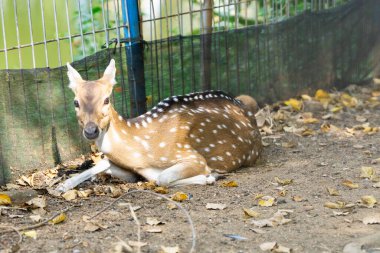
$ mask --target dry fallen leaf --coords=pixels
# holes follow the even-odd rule
[[[32,221],[34,222],[38,222],[42,220],[42,217],[39,215],[31,215],[29,216]]]
[[[336,203],[334,202],[327,202],[324,204],[324,208],[325,207],[332,209],[341,209],[346,207],[346,203],[341,201],[337,201]]]
[[[376,188],[380,188],[380,182],[378,182],[372,185],[374,186],[372,187]]]
[[[359,185],[357,183],[353,183],[353,182],[349,180],[345,180],[342,182],[342,186],[343,185],[351,189],[355,189],[359,188]]]
[[[376,213],[374,214],[369,215],[365,217],[364,217],[362,221],[365,225],[372,224],[380,224],[380,213]]]
[[[176,204],[172,203],[168,203],[167,206],[168,209],[171,210],[178,209],[178,206]]]
[[[261,197],[258,201],[258,205],[264,207],[270,207],[274,205],[275,203],[275,198],[271,196],[265,196]]]
[[[238,187],[238,185],[236,181],[228,181],[226,182],[222,182],[221,186],[226,187]]]
[[[190,199],[189,198],[189,196],[185,193],[181,192],[177,192],[170,198],[173,200],[178,202],[182,202],[182,201]]]
[[[179,253],[180,251],[179,247],[177,246],[173,247],[169,247],[161,246],[161,251],[160,249],[159,253]]]
[[[73,189],[71,190],[70,190],[61,195],[65,200],[70,201],[76,199],[78,195],[77,190]]]
[[[362,196],[361,199],[361,204],[366,207],[371,208],[375,207],[374,206],[377,202],[376,198],[374,196],[370,195],[365,195],[367,196]]]
[[[144,226],[144,231],[145,231],[149,233],[162,233],[162,229],[158,227],[146,226],[145,228]]]
[[[279,253],[290,253],[291,251],[291,249],[278,244],[277,242],[267,242],[260,244],[260,246],[259,246],[262,251],[267,251]]]
[[[274,178],[277,183],[283,186],[285,185],[289,185],[289,184],[293,183],[293,179],[281,179],[278,177],[276,177]]]
[[[361,178],[366,178],[370,179],[375,176],[375,171],[373,167],[363,167],[365,166],[361,167],[360,179]]]
[[[0,194],[0,206],[3,205],[11,205],[12,203],[11,199],[8,195],[4,194]]]
[[[286,101],[284,101],[284,104],[290,106],[291,106],[292,109],[296,111],[300,111],[302,109],[303,105],[302,101],[295,99],[292,98]]]
[[[146,222],[148,225],[154,226],[164,224],[164,222],[158,220],[158,219],[150,217],[147,217]]]
[[[227,205],[225,204],[209,203],[206,204],[206,209],[211,210],[221,210],[225,209]]]
[[[162,186],[154,188],[154,191],[157,193],[163,194],[167,194],[169,191],[167,187],[163,187]]]
[[[341,101],[344,106],[352,108],[357,106],[358,104],[358,100],[354,97],[353,97],[346,93],[343,93],[340,98]]]
[[[294,196],[292,196],[292,200],[296,202],[300,202],[304,200],[303,197],[296,195]]]
[[[28,205],[32,208],[45,208],[47,204],[46,203],[46,197],[42,196],[38,197],[32,199],[25,203]]]
[[[32,230],[28,231],[22,232],[22,234],[28,237],[32,238],[36,240],[37,238],[37,232],[35,230]]]
[[[286,224],[292,221],[292,220],[285,217],[289,215],[289,214],[293,212],[293,210],[278,210],[271,218],[267,219],[256,220],[252,220],[251,223],[255,226],[260,228],[265,227],[273,227]]]
[[[89,232],[93,232],[97,231],[101,229],[101,227],[96,224],[92,223],[93,222],[90,222],[86,223],[86,224],[84,228],[84,231]]]
[[[49,223],[54,225],[57,224],[61,223],[65,221],[67,217],[65,213],[62,213],[53,219],[49,221]]]
[[[243,208],[244,213],[247,217],[251,217],[256,218],[261,214],[249,208]]]
[[[326,188],[330,196],[340,196],[340,194],[337,189],[329,187]]]

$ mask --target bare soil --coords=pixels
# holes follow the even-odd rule
[[[372,208],[362,207],[358,202],[364,195],[371,195],[380,201],[380,188],[372,187],[376,182],[359,177],[362,166],[371,166],[380,175],[380,166],[376,160],[380,155],[380,133],[375,131],[366,133],[358,128],[350,137],[350,128],[367,122],[358,122],[358,116],[364,117],[371,126],[380,126],[380,105],[370,106],[369,99],[376,100],[369,88],[351,88],[350,93],[363,103],[352,108],[345,107],[332,118],[322,119],[330,111],[310,108],[319,122],[310,125],[295,123],[294,119],[299,116],[300,112],[292,112],[291,117],[273,127],[273,134],[264,135],[264,140],[268,145],[264,149],[261,159],[255,167],[242,169],[228,175],[214,185],[202,186],[189,186],[169,189],[168,197],[177,192],[185,192],[190,198],[179,203],[188,211],[192,219],[196,233],[196,245],[195,252],[261,252],[259,245],[265,242],[274,241],[297,252],[341,252],[346,244],[380,230],[380,224],[365,225],[362,221],[366,216],[380,213],[378,203]],[[0,252],[10,252],[12,247],[19,252],[115,252],[115,245],[120,239],[126,241],[137,241],[137,226],[127,205],[115,204],[95,218],[100,229],[90,233],[83,218],[84,215],[91,216],[116,199],[106,189],[103,195],[91,195],[87,198],[80,198],[70,201],[50,195],[45,190],[39,190],[47,199],[45,218],[69,206],[74,206],[66,213],[67,217],[64,222],[54,225],[48,224],[34,229],[37,233],[37,239],[24,236],[21,243],[17,243],[18,235],[14,232],[0,233]],[[148,244],[140,249],[144,252],[160,252],[162,246],[179,246],[181,252],[188,252],[192,242],[190,225],[181,209],[169,209],[167,201],[145,193],[135,193],[124,197],[119,203],[128,203],[142,207],[134,212],[141,224],[141,241]],[[20,227],[34,224],[29,218],[32,212],[12,209],[2,209],[0,217],[0,230],[6,226]],[[276,226],[259,228],[252,224],[253,220],[271,218],[280,208],[293,211],[285,218],[292,219],[289,223]],[[284,126],[306,126],[314,131],[309,136],[277,130]],[[155,218],[164,223],[154,227],[161,229],[162,233],[152,233],[145,231],[148,227],[146,217]],[[257,205],[261,194],[276,197],[274,206],[265,207]],[[82,185],[82,189],[89,189],[97,185],[117,186],[119,183],[112,181],[104,182],[87,182]],[[352,207],[339,209],[331,209],[323,206],[328,201],[333,202],[342,201]],[[222,210],[206,210],[206,203],[226,204],[226,208]],[[260,214],[258,218],[247,217],[242,208],[250,208]],[[320,126],[325,123],[339,127],[340,132],[330,130],[322,131]],[[345,180],[350,180],[359,185],[358,189],[352,189],[341,184]],[[287,186],[275,181],[275,177],[293,180]],[[334,187],[341,195],[332,197],[325,188]],[[224,187],[223,182],[235,181],[238,187]],[[141,186],[130,184],[129,188],[141,188]],[[232,235],[236,238],[231,238],[225,235]],[[330,109],[337,105],[332,103]]]

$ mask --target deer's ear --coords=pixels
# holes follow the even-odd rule
[[[116,83],[115,77],[116,73],[116,70],[115,63],[114,59],[111,59],[111,60],[103,75],[102,80],[106,82],[108,84],[115,85]]]
[[[83,82],[83,80],[80,74],[68,63],[67,64],[68,71],[67,73],[70,81],[69,88],[71,88],[74,92],[78,83]]]

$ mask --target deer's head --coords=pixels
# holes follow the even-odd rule
[[[67,62],[68,74],[70,82],[69,86],[75,94],[74,103],[77,118],[80,125],[83,129],[83,134],[86,139],[91,140],[96,140],[103,130],[107,128],[110,122],[110,98],[114,84],[116,83],[115,78],[116,70],[115,65],[115,61],[112,59],[105,71],[102,78],[95,81],[89,81],[83,80],[80,74]]]

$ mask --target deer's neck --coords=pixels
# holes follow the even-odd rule
[[[110,107],[110,122],[108,127],[102,133],[96,143],[99,150],[109,157],[114,163],[124,167],[137,167],[142,165],[136,162],[144,155],[144,147],[147,148],[149,144],[143,139],[144,131],[149,131],[141,125],[138,118],[124,120],[111,105]],[[125,153],[128,152],[128,155]]]

